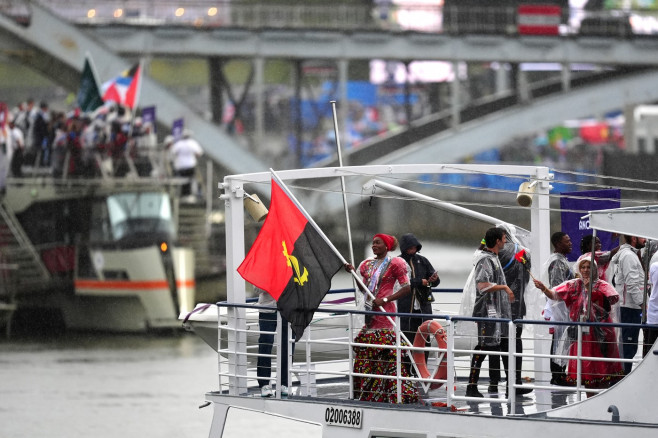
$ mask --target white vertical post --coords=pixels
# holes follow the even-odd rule
[[[510,412],[512,413],[516,412],[516,389],[514,385],[516,384],[516,359],[515,355],[516,349],[516,341],[515,326],[513,322],[509,320],[508,325],[508,365],[507,382],[508,390],[507,392],[510,398]]]
[[[455,395],[454,390],[454,377],[455,373],[454,360],[454,346],[455,326],[456,320],[451,320],[448,327],[447,346],[446,358],[447,362],[447,375],[446,402],[448,406],[451,406],[451,398]]]
[[[550,182],[553,176],[546,167],[538,167],[536,176],[538,181],[531,209],[531,232],[533,237],[532,242],[531,254],[532,258],[531,271],[535,278],[541,278],[541,272],[550,255],[550,203],[549,194],[551,187]],[[535,325],[535,334],[534,351],[538,354],[550,354],[551,340],[547,325]],[[535,357],[534,361],[535,377],[535,382],[548,382],[550,374],[549,362],[544,358]],[[529,319],[538,319],[541,315],[529,315]]]
[[[244,236],[244,213],[243,206],[244,190],[240,181],[229,180],[219,185],[219,189],[224,189],[224,194],[220,197],[225,200],[226,244],[227,301],[233,303],[246,303],[245,282],[237,271],[238,266],[244,258],[245,253]],[[246,346],[246,310],[242,308],[228,308],[227,312],[228,320],[228,350],[236,353],[229,354],[228,364],[230,377],[229,393],[234,396],[247,392],[247,381],[246,377],[247,371]],[[222,324],[219,318],[217,323]]]
[[[453,80],[451,84],[451,96],[452,128],[456,128],[460,123],[461,96],[461,91],[459,79],[459,65],[456,61],[452,64],[454,75]]]

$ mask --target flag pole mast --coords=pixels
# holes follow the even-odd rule
[[[311,226],[313,226],[320,236],[344,264],[349,264],[343,256],[328,238],[300,203],[290,191],[283,181],[271,167],[270,170],[272,178],[306,218]],[[357,274],[354,269],[349,271],[353,278],[359,284],[359,289],[368,295],[373,300],[376,298],[362,280]],[[387,314],[381,305],[379,309],[395,327],[397,326],[396,322]],[[400,337],[410,345],[413,345],[401,330],[400,333]],[[407,354],[411,356],[411,350],[407,350]]]
[[[132,108],[130,108],[131,114],[131,120],[129,130],[129,137],[132,137],[138,104],[141,91],[141,85],[143,73],[143,58],[140,58],[138,68],[136,75],[137,77],[133,80],[137,80],[136,95],[134,103]]]
[[[340,176],[342,196],[346,220],[349,254],[351,263],[354,267],[354,259],[353,246],[351,232],[351,227],[349,215],[348,204],[346,198],[346,192],[344,176]],[[342,151],[339,134],[336,105],[336,100],[330,101],[332,108],[333,119],[336,143],[338,161],[341,168],[343,167],[342,155]],[[359,298],[356,285],[353,280],[355,303],[359,308]]]

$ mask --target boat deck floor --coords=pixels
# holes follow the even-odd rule
[[[447,394],[445,386],[424,393],[420,390],[421,396],[418,405],[425,407],[429,405],[437,407],[445,407],[455,410],[474,414],[504,416],[512,414],[519,415],[525,415],[534,414],[577,402],[578,400],[576,392],[571,388],[553,385],[549,388],[535,388],[531,393],[516,396],[514,407],[514,412],[510,412],[513,404],[505,400],[505,380],[498,387],[499,393],[487,393],[488,382],[484,381],[479,386],[479,390],[485,397],[493,400],[472,401],[460,400],[452,400],[451,406],[447,407]],[[301,394],[301,388],[298,382],[293,383],[288,398],[309,397],[320,402],[324,399],[334,401],[349,398],[349,384],[346,378],[333,378],[329,379],[318,380],[313,389],[313,393],[309,396]],[[465,396],[466,378],[457,378],[455,382],[456,390],[456,396]],[[260,397],[260,390],[256,387],[250,387],[247,396]]]

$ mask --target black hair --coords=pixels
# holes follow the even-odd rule
[[[556,247],[565,235],[567,235],[568,234],[561,231],[556,231],[558,232],[553,233],[550,240],[551,240],[551,244],[552,244],[555,249]]]
[[[488,229],[486,233],[484,238],[487,248],[493,248],[496,244],[497,240],[502,239],[505,233],[503,229],[495,227]]]
[[[581,254],[584,254],[592,251],[592,242],[594,238],[594,236],[590,234],[591,235],[586,235],[582,237],[580,245],[580,248]]]

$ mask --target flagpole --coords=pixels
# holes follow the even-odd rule
[[[130,108],[131,114],[131,119],[128,136],[132,137],[133,132],[134,128],[134,122],[136,117],[136,113],[138,105],[141,92],[141,87],[143,72],[143,60],[144,59],[140,58],[138,67],[137,72],[134,79],[137,83],[135,94],[136,94],[134,103],[132,108]]]
[[[346,221],[348,241],[348,245],[351,264],[354,265],[354,260],[353,245],[351,233],[351,229],[348,206],[346,197],[345,178],[341,175],[340,177],[343,202]],[[333,119],[336,144],[339,167],[343,168],[342,153],[337,119],[336,100],[330,101],[332,108]],[[358,297],[356,289],[356,284],[354,294],[355,298],[355,302],[358,306]]]
[[[318,233],[321,237],[344,264],[348,264],[348,262],[328,238],[291,192],[285,184],[272,168],[270,168],[271,176],[289,198],[301,212]],[[360,285],[359,289],[368,294],[369,297],[374,301],[375,297],[369,289],[358,276],[354,269],[349,271],[353,278]],[[397,326],[396,322],[390,317],[382,306],[378,308],[394,326]],[[410,345],[413,345],[406,336],[404,332],[400,331],[400,337]],[[407,354],[411,356],[411,351],[407,349]]]

